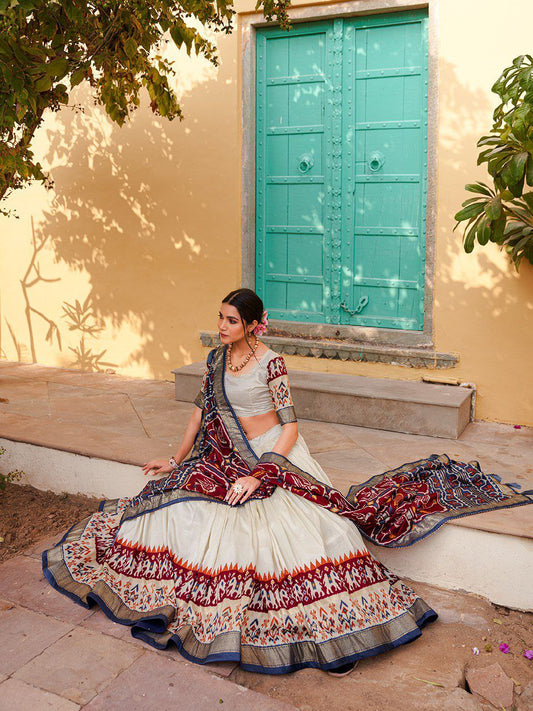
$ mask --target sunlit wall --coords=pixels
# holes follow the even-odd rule
[[[71,107],[47,116],[34,141],[35,154],[54,179],[52,191],[37,185],[15,192],[5,204],[19,216],[0,219],[0,354],[3,359],[85,369],[109,369],[126,375],[171,379],[171,369],[205,357],[198,331],[214,329],[220,298],[241,283],[241,85],[238,16],[233,34],[216,36],[221,66],[169,50],[179,69],[174,81],[186,118],[169,122],[152,114],[145,100],[128,125],[118,129],[92,102],[88,87],[81,85],[72,95]],[[497,247],[490,245],[465,255],[453,216],[465,198],[464,184],[486,176],[476,165],[476,140],[489,130],[496,99],[489,87],[517,54],[532,52],[529,0],[515,0],[505,6],[505,23],[514,31],[501,32],[502,5],[494,0],[447,1],[439,3],[437,26],[438,44],[430,49],[438,54],[437,215],[435,240],[434,329],[436,351],[457,353],[461,359],[457,368],[437,373],[477,384],[477,419],[533,425],[533,267],[524,263],[518,274]],[[290,368],[416,380],[432,371],[388,365],[287,357]],[[252,12],[256,3],[247,0],[236,7],[243,12]]]

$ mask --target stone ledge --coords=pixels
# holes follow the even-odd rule
[[[291,392],[298,417],[311,420],[374,428],[396,432],[457,439],[469,422],[473,390],[465,387],[428,383],[415,380],[401,380],[373,378],[348,374],[333,374],[290,369]],[[175,397],[177,401],[192,402],[198,391],[205,365],[202,361],[172,370],[175,377]]]
[[[278,353],[308,357],[332,359],[347,361],[386,363],[393,365],[415,368],[448,369],[456,367],[459,361],[458,353],[440,353],[423,347],[401,347],[332,339],[327,340],[274,335],[269,336],[265,335],[260,338],[267,345]],[[206,347],[214,347],[221,344],[217,332],[213,331],[200,331],[200,338],[202,345]]]

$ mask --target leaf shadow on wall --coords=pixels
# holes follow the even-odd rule
[[[180,95],[185,120],[170,122],[153,114],[146,106],[146,96],[129,123],[120,128],[110,122],[99,107],[87,109],[85,114],[64,109],[56,116],[61,128],[49,132],[49,150],[43,161],[52,166],[55,194],[51,209],[45,212],[37,230],[46,236],[58,262],[89,276],[90,292],[79,297],[89,299],[96,319],[118,329],[126,325],[135,335],[131,352],[113,353],[112,360],[120,360],[119,366],[141,365],[151,377],[170,379],[170,370],[191,359],[190,342],[199,341],[199,324],[215,323],[217,304],[205,303],[206,279],[216,280],[220,293],[234,287],[238,272],[238,205],[239,167],[236,162],[235,113],[231,106],[237,99],[231,59],[216,69],[204,61],[196,60],[198,76],[188,75],[189,88]],[[86,107],[91,100],[87,89],[76,100]],[[223,235],[236,235],[235,241],[216,239],[223,225]],[[74,296],[65,294],[65,301],[74,302]],[[234,215],[234,223],[228,224],[228,214]],[[214,111],[216,105],[231,109]],[[233,260],[235,269],[227,269]]]

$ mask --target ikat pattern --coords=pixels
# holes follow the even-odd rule
[[[288,376],[285,361],[280,355],[267,362],[267,382],[271,393],[274,406],[276,411],[290,406],[294,406],[290,391]]]
[[[238,631],[242,643],[262,647],[300,641],[321,642],[382,625],[405,613],[417,600],[416,594],[366,552],[348,553],[340,559],[324,559],[302,567],[273,574],[258,574],[252,565],[244,568],[228,562],[224,569],[213,571],[184,560],[166,547],[153,547],[142,543],[123,541],[118,534],[121,515],[98,512],[93,515],[78,541],[63,546],[64,560],[74,580],[93,586],[101,582],[132,611],[149,615],[154,609],[171,606],[176,612],[166,629],[177,634],[182,628],[190,626],[196,639],[203,644],[210,644],[220,635]],[[130,500],[122,499],[121,512]]]
[[[120,575],[144,580],[172,581],[176,598],[207,607],[217,605],[227,599],[238,600],[244,596],[250,599],[249,609],[260,611],[279,610],[322,600],[334,594],[355,592],[368,586],[383,582],[386,578],[383,567],[367,553],[350,553],[337,560],[323,559],[302,569],[286,570],[278,574],[262,574],[257,572],[252,564],[244,569],[228,562],[223,569],[207,570],[180,558],[172,551],[165,547],[151,548],[141,544],[123,541],[117,538],[105,556],[106,565]]]

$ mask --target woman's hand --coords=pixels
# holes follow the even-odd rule
[[[226,501],[231,505],[235,505],[239,503],[244,503],[261,484],[260,480],[253,476],[246,476],[244,477],[239,477],[237,481],[233,483],[224,500]],[[238,483],[243,489],[239,491],[235,491],[235,487]]]
[[[157,460],[152,460],[145,464],[144,464],[142,468],[145,475],[150,474],[155,476],[170,473],[174,468],[169,464],[168,459],[159,459]]]

